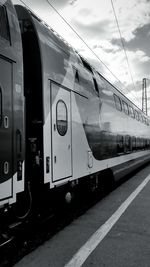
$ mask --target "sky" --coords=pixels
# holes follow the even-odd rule
[[[140,108],[142,108],[142,82],[143,78],[146,78],[148,101],[148,113],[150,116],[150,0],[23,0],[34,12],[69,43],[103,75],[119,89]],[[84,40],[97,56],[97,58],[62,19],[49,4],[50,2],[56,9]],[[18,0],[13,0],[13,4],[23,4]],[[117,25],[116,18],[117,18],[119,29]]]

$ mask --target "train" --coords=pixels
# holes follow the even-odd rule
[[[33,207],[39,211],[45,206],[51,206],[53,202],[58,201],[60,193],[68,204],[72,201],[74,192],[80,187],[95,190],[103,184],[109,186],[112,181],[117,181],[130,172],[150,161],[150,118],[125,96],[73,48],[66,42],[29,9],[20,5],[14,6],[10,0],[0,0],[0,218],[10,218],[5,214],[11,214],[12,210],[20,221],[33,212]],[[4,220],[0,219],[1,228]]]

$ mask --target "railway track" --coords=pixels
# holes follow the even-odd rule
[[[23,257],[35,249],[44,242],[49,239],[59,231],[69,224],[76,218],[85,213],[85,211],[95,204],[98,201],[102,198],[102,194],[98,192],[91,192],[86,194],[86,195],[80,192],[77,199],[75,199],[71,205],[63,203],[59,207],[57,206],[54,213],[50,213],[46,215],[37,214],[37,216],[30,218],[30,217],[24,221],[17,221],[9,225],[9,230],[6,235],[5,231],[1,234],[0,243],[0,267],[8,267],[12,266],[17,262]]]

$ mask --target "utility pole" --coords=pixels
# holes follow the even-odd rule
[[[146,78],[143,78],[142,83],[142,110],[147,116],[147,93],[146,82]]]

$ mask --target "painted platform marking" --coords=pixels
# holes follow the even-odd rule
[[[132,202],[141,191],[146,185],[150,180],[150,175],[148,175],[145,179],[136,189],[123,203],[109,219],[100,227],[78,251],[73,257],[65,266],[66,267],[80,267],[85,262],[88,257],[95,249],[100,243],[119,219],[121,216]]]

